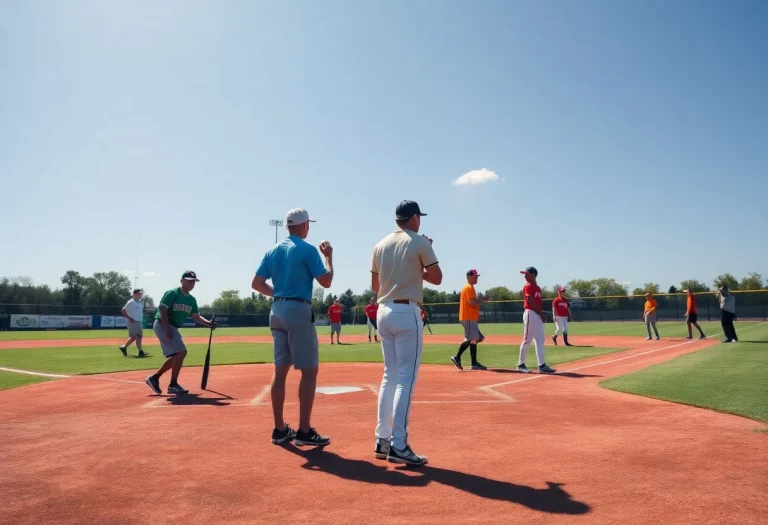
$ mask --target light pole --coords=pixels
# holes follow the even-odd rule
[[[270,220],[269,223],[270,226],[275,226],[275,243],[277,243],[278,239],[278,227],[282,227],[283,225],[283,220]]]

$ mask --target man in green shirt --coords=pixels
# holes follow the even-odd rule
[[[215,330],[215,321],[203,318],[199,313],[198,306],[196,300],[190,293],[199,280],[194,271],[187,271],[182,275],[180,287],[167,291],[163,296],[156,314],[153,329],[160,342],[163,354],[166,358],[165,362],[155,374],[148,376],[145,382],[156,394],[162,394],[159,384],[160,377],[170,369],[172,373],[171,379],[168,389],[168,394],[185,394],[189,391],[180,386],[177,381],[187,351],[179,331],[187,317],[191,317],[197,323]]]

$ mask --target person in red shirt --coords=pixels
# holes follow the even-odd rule
[[[561,286],[558,290],[558,297],[553,300],[552,307],[553,317],[556,324],[556,330],[552,338],[555,345],[557,345],[557,337],[562,331],[564,341],[566,346],[572,346],[568,341],[568,324],[572,319],[570,308],[570,303],[565,295],[566,289]]]
[[[429,332],[432,336],[432,332],[430,324],[429,316],[428,312],[424,309],[422,307],[421,312],[421,317],[423,324],[424,327],[428,329]]]
[[[537,271],[533,266],[519,272],[525,275],[526,284],[523,289],[524,307],[523,321],[524,325],[524,338],[520,347],[519,360],[517,371],[530,374],[531,370],[525,365],[526,352],[531,343],[535,342],[536,353],[538,362],[538,369],[540,373],[554,373],[555,370],[546,365],[544,349],[544,324],[546,320],[543,308],[541,289],[537,284]]]
[[[375,297],[372,297],[369,304],[365,308],[365,312],[367,320],[368,331],[368,335],[369,343],[372,342],[371,334],[373,331],[373,337],[376,343],[378,341],[377,330],[377,320],[378,304]]]
[[[697,322],[698,318],[697,311],[696,298],[694,292],[690,289],[685,291],[688,293],[686,313],[685,315],[688,331],[688,335],[685,339],[692,339],[692,326],[695,326],[698,330],[700,334],[700,339],[705,339],[706,337],[702,329]]]
[[[331,344],[334,344],[333,335],[335,332],[337,344],[341,344],[340,340],[341,326],[341,316],[344,309],[337,298],[329,308],[327,313],[330,321],[331,333]]]

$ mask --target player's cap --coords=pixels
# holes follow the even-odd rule
[[[142,294],[144,293],[143,289],[139,288],[135,288],[132,293],[135,294]]]
[[[408,219],[415,215],[422,216],[426,216],[427,214],[421,212],[419,205],[415,201],[404,200],[397,206],[396,211],[396,219]]]
[[[183,273],[182,278],[184,280],[190,281],[194,281],[198,282],[199,280],[196,275],[197,274],[193,271],[189,270]]]
[[[529,267],[524,270],[520,271],[521,274],[531,274],[535,276],[539,275],[538,274],[538,272],[536,268],[534,267]]]
[[[286,226],[295,226],[303,224],[309,222],[317,222],[311,219],[306,209],[300,208],[296,208],[288,211],[285,218]]]
[[[468,276],[466,277],[473,276],[479,276],[480,274],[474,269],[470,269],[472,270],[468,270],[466,274]]]

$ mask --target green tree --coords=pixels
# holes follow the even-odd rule
[[[706,292],[710,291],[709,287],[695,279],[690,279],[681,281],[680,286],[680,290],[690,290],[695,293]]]
[[[89,306],[113,306],[122,304],[131,294],[132,288],[130,279],[123,274],[115,271],[110,271],[106,272],[96,272],[89,278],[85,279],[83,293],[83,303]]]
[[[487,289],[485,293],[489,296],[491,301],[507,301],[515,299],[513,292],[504,286],[498,286]]]
[[[638,296],[643,297],[646,292],[647,291],[643,288],[637,287],[633,289],[632,294],[634,296]]]
[[[351,289],[347,289],[339,298],[340,304],[344,307],[344,311],[347,313],[351,312],[355,305],[355,299],[353,291]]]
[[[727,285],[730,290],[739,290],[739,284],[735,277],[729,273],[725,273],[717,276],[713,282],[715,288],[719,288],[723,284]]]
[[[325,295],[325,289],[321,287],[315,287],[313,290],[312,300],[321,303],[324,301]]]
[[[678,293],[678,290],[676,286],[672,285],[671,285],[668,290],[669,295],[670,294],[674,294]]]
[[[155,306],[154,300],[150,295],[146,294],[142,296],[141,302],[145,308],[154,308]]]
[[[643,289],[647,292],[649,292],[655,295],[660,293],[660,285],[657,283],[652,282],[648,282],[643,285]]]
[[[239,290],[229,289],[231,290],[225,290],[220,293],[219,297],[214,300],[211,306],[214,311],[219,314],[242,314],[244,311],[243,299],[239,298]]]
[[[751,272],[747,277],[743,278],[740,284],[740,290],[758,290],[763,289],[764,285],[762,275],[754,272]]]
[[[568,282],[566,287],[569,289],[570,294],[580,298],[596,297],[597,289],[594,281],[590,280],[575,279]]]
[[[83,296],[86,282],[86,278],[76,271],[72,270],[68,270],[60,280],[64,286],[63,293],[63,301],[65,305],[83,305]]]

